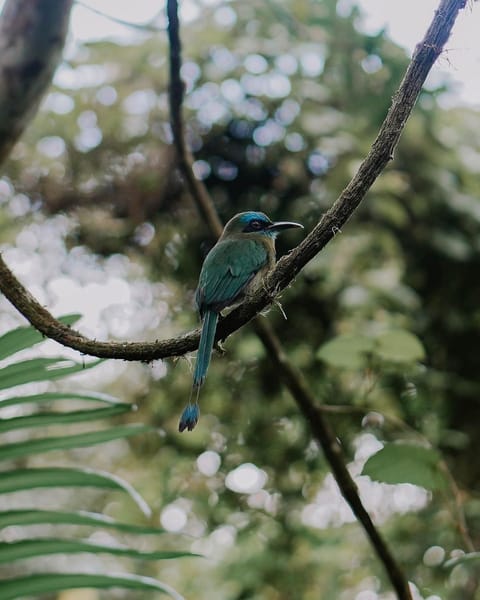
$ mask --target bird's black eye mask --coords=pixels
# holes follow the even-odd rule
[[[261,231],[267,228],[270,224],[269,222],[263,221],[259,219],[252,219],[246,226],[243,230],[244,233],[248,233],[252,232]]]

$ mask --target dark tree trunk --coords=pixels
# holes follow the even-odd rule
[[[61,55],[65,40],[73,0],[7,0],[0,17],[0,164],[4,160],[36,111],[42,97],[50,82]]]

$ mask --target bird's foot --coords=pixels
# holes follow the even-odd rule
[[[225,354],[226,353],[226,349],[224,347],[222,343],[222,340],[217,340],[214,345],[214,349],[221,355]]]

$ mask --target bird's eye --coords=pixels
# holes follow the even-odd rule
[[[251,229],[256,230],[258,230],[262,228],[262,225],[261,221],[257,220],[252,220],[250,223],[250,225]]]

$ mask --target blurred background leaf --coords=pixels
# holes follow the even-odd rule
[[[447,487],[447,481],[439,466],[440,458],[437,452],[430,448],[412,444],[398,443],[391,443],[386,445],[367,460],[361,473],[370,477],[375,480],[390,484],[405,483],[421,486],[430,490],[435,490]]]

